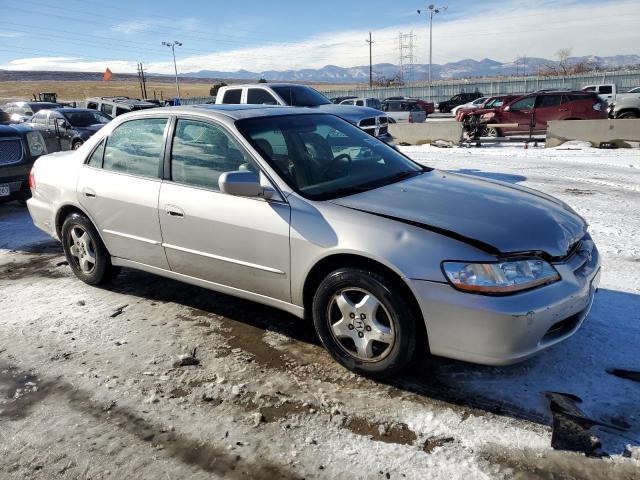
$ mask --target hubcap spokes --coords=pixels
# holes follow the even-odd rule
[[[329,307],[329,313],[332,332],[342,347],[351,355],[363,360],[376,361],[385,357],[395,342],[395,334],[391,317],[382,303],[371,293],[359,288],[348,288],[337,292]]]
[[[95,267],[96,263],[96,259],[95,246],[93,241],[87,232],[82,228],[78,226],[74,226],[70,231],[70,252],[76,261],[80,269],[85,273],[91,273]]]

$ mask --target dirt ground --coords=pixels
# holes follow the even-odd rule
[[[127,96],[137,98],[141,96],[139,82],[133,81],[0,81],[0,104],[9,101],[31,99],[33,95],[42,92],[57,92],[59,100],[64,101],[82,100],[94,96]],[[176,94],[175,84],[170,81],[164,82],[147,82],[147,93],[150,98],[173,98]],[[182,97],[209,96],[210,89],[215,81],[211,80],[200,83],[182,82],[180,87]],[[311,85],[320,90],[340,88],[340,85]]]
[[[93,288],[74,278],[58,244],[34,229],[24,208],[14,203],[0,206],[0,479],[204,479],[213,478],[292,479],[296,478],[391,479],[639,479],[640,461],[626,456],[637,456],[640,440],[639,383],[606,374],[602,360],[638,366],[639,329],[618,333],[610,318],[626,315],[629,325],[639,325],[640,297],[617,291],[614,280],[604,280],[610,292],[596,302],[591,318],[573,338],[533,359],[512,367],[492,368],[439,359],[419,363],[405,375],[388,382],[376,382],[354,375],[337,365],[320,346],[311,324],[271,308],[140,272],[125,270],[109,287]],[[543,391],[561,388],[585,398],[585,405],[605,426],[585,431],[602,439],[603,449],[590,455],[552,449],[552,417]],[[501,158],[472,163],[478,171],[526,175],[534,183],[545,177],[549,165],[523,169],[522,163],[506,168]],[[610,210],[600,212],[616,224],[621,188],[603,182],[587,186],[595,199],[610,198]],[[627,260],[626,250],[607,266],[628,269],[631,278],[638,273],[638,258]],[[466,167],[470,160],[438,160],[442,168]],[[575,172],[575,164],[553,163],[564,173]],[[597,166],[601,178],[617,168]],[[627,242],[625,229],[616,232],[621,245]],[[616,413],[606,417],[595,405]],[[558,182],[544,183],[553,194]],[[567,192],[564,198],[589,199]],[[588,188],[576,181],[569,187]],[[629,221],[637,228],[638,218]]]

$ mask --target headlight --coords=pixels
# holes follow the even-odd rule
[[[26,136],[31,156],[37,157],[47,153],[46,146],[43,138],[40,132],[34,132],[27,132]]]
[[[443,262],[443,271],[450,282],[458,289],[476,293],[495,294],[505,294],[529,289],[560,280],[560,276],[551,264],[539,259],[486,263]]]

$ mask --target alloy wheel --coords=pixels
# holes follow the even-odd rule
[[[388,355],[394,345],[396,337],[393,319],[383,304],[371,293],[366,290],[356,287],[339,290],[333,297],[328,308],[328,316],[331,332],[342,349],[350,355],[360,360],[368,362],[375,362],[379,361]]]
[[[88,232],[78,225],[74,225],[69,231],[69,250],[71,255],[82,272],[86,274],[91,274],[96,267],[96,247],[94,242]]]

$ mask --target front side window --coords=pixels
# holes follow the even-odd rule
[[[240,89],[230,89],[225,92],[223,97],[222,104],[240,104],[241,100],[242,90]]]
[[[513,103],[510,107],[510,111],[516,111],[532,109],[534,107],[536,96],[530,96],[517,101]]]
[[[610,85],[604,85],[599,88],[599,93],[604,94],[612,94],[613,90],[612,86]]]
[[[176,125],[171,154],[171,179],[175,182],[187,185],[207,188],[213,190],[219,190],[218,181],[221,174],[229,171],[248,170],[257,171],[253,162],[235,140],[220,127],[204,122],[186,119],[179,119]]]
[[[42,125],[46,124],[46,122],[47,112],[40,112],[36,114],[29,120],[29,123],[40,125]]]
[[[387,145],[340,118],[329,115],[286,115],[288,116],[255,118],[238,121],[236,125],[242,133],[291,187],[305,197],[316,200],[335,198],[380,187],[423,172],[424,168],[418,165]]]
[[[103,169],[146,177],[154,178],[158,177],[164,132],[167,121],[167,118],[147,118],[145,119],[132,120],[118,126],[108,137],[104,155]]]
[[[261,104],[270,105],[277,105],[277,101],[267,90],[261,89],[252,88],[248,90],[247,99],[247,103],[250,104],[263,105]]]

